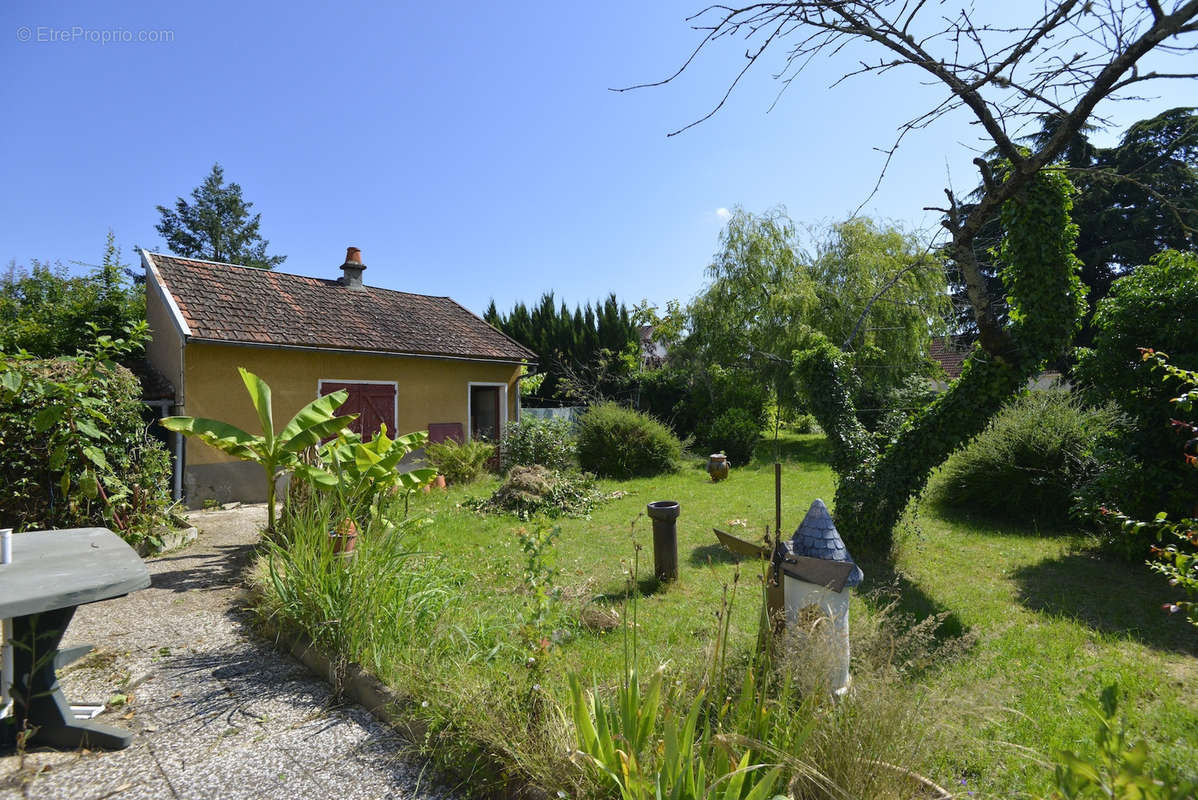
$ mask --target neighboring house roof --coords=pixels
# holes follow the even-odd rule
[[[933,337],[929,350],[929,356],[942,366],[950,382],[960,376],[964,362],[971,352],[974,345],[968,337],[960,335]],[[1065,383],[1063,374],[1055,370],[1045,370],[1029,381],[1031,388],[1046,388],[1055,383]]]
[[[651,325],[641,325],[638,329],[642,361],[647,367],[656,368],[664,365],[667,354],[667,348],[663,342],[654,338],[655,327]]]
[[[427,296],[374,287],[350,288],[333,279],[324,279],[142,251],[148,272],[167,292],[177,308],[172,310],[185,336],[192,340],[264,346],[389,353],[433,357],[536,362],[536,355],[448,297]]]
[[[963,364],[972,349],[972,345],[965,336],[955,335],[949,336],[933,337],[929,350],[929,356],[941,365],[950,380],[960,376]]]

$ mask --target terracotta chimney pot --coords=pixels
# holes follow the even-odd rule
[[[341,266],[343,274],[339,281],[343,286],[353,289],[363,289],[362,274],[366,267],[361,260],[361,252],[358,247],[347,247],[345,261]]]

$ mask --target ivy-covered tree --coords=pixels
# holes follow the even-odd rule
[[[1198,245],[1198,115],[1193,108],[1174,108],[1131,125],[1116,146],[1100,149],[1088,139],[1093,126],[1085,126],[1073,135],[1064,148],[1061,166],[1079,191],[1071,214],[1079,227],[1077,254],[1082,263],[1082,282],[1087,286],[1091,314],[1109,291],[1113,281],[1148,261],[1163,249],[1188,249]],[[996,220],[984,228],[975,240],[974,252],[989,289],[1005,319],[1005,298],[995,265],[988,254],[998,237]],[[958,326],[965,331],[973,330],[972,313],[962,276],[952,272]],[[1032,147],[1042,146],[1054,136],[1064,120],[1058,112],[1041,118],[1040,130],[1022,140]],[[1094,333],[1087,321],[1078,337],[1078,344],[1089,344]],[[994,165],[1001,159],[992,151]]]
[[[161,205],[156,207],[161,217],[156,229],[166,242],[168,248],[176,255],[267,269],[272,269],[284,261],[287,256],[266,254],[268,243],[259,233],[261,214],[250,214],[253,203],[243,199],[241,186],[236,183],[225,184],[223,169],[218,162],[200,186],[191,192],[192,202],[178,196],[173,210]]]
[[[73,274],[61,265],[34,260],[28,269],[19,268],[14,261],[0,278],[0,352],[13,353],[22,349],[34,356],[45,358],[70,356],[93,347],[97,334],[118,337],[128,328],[145,319],[144,291],[131,283],[113,232],[109,231],[100,265],[91,266],[85,274]],[[133,352],[140,353],[141,343],[134,342]]]
[[[967,6],[955,11],[943,4],[897,3],[886,0],[799,0],[792,2],[707,7],[694,22],[702,41],[668,82],[692,65],[702,50],[731,40],[750,48],[724,99],[753,65],[780,50],[783,65],[773,72],[790,87],[817,56],[853,57],[846,77],[914,70],[943,93],[928,108],[912,111],[889,151],[892,156],[904,139],[944,116],[959,111],[969,116],[1007,165],[998,172],[982,158],[974,159],[982,178],[982,191],[966,206],[948,189],[943,224],[950,240],[945,246],[962,276],[979,338],[958,379],[934,404],[913,417],[884,449],[863,433],[849,390],[856,377],[842,348],[815,333],[798,358],[798,369],[834,450],[834,465],[840,477],[835,510],[842,532],[851,542],[888,550],[894,526],[913,495],[921,491],[932,469],[979,431],[989,417],[1047,360],[1065,353],[1085,305],[1073,250],[1078,232],[1069,219],[1071,189],[1064,175],[1052,169],[1101,102],[1139,88],[1148,80],[1197,78],[1191,63],[1198,26],[1198,0],[1126,2],[1111,0],[1060,0],[1036,7],[1022,20],[1004,6]],[[989,288],[975,251],[978,235],[1000,215],[1002,277],[1010,308],[1007,321]],[[1022,148],[1016,133],[1049,112],[1059,114],[1060,123],[1048,140]],[[1151,69],[1141,63],[1151,53],[1159,60]]]
[[[796,354],[797,371],[811,407],[833,446],[833,465],[840,478],[836,496],[836,519],[862,543],[887,549],[893,529],[912,498],[922,490],[932,470],[984,428],[990,417],[1050,359],[1063,355],[1080,323],[1086,302],[1074,249],[1078,230],[1069,217],[1073,188],[1059,171],[1043,171],[1020,193],[1002,207],[1001,277],[1008,294],[1010,324],[1004,331],[1011,344],[1002,357],[994,358],[976,348],[965,363],[961,376],[929,406],[912,416],[894,438],[883,447],[866,430],[856,416],[851,390],[855,375],[843,352],[820,334],[812,334],[806,347]]]

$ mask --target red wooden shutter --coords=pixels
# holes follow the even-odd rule
[[[348,400],[336,411],[338,415],[358,414],[358,418],[349,426],[351,430],[359,434],[366,440],[371,439],[379,430],[382,424],[386,425],[389,437],[397,434],[395,417],[396,399],[396,387],[391,384],[377,384],[325,381],[320,384],[320,395],[326,395],[339,390],[348,391]]]

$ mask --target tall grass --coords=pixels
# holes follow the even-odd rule
[[[905,632],[892,627],[897,618],[875,620],[857,686],[845,697],[834,696],[825,684],[827,656],[820,646],[827,639],[792,630],[779,638],[761,637],[765,645],[729,668],[727,630],[739,575],[725,592],[717,635],[701,675],[681,675],[666,689],[666,666],[658,666],[646,683],[641,678],[636,638],[637,594],[634,568],[628,584],[629,610],[624,627],[626,670],[615,692],[603,692],[593,676],[591,691],[586,691],[581,673],[571,673],[568,707],[578,747],[576,757],[602,788],[624,800],[701,800],[755,800],[783,793],[796,800],[843,800],[848,797],[881,800],[947,796],[944,791],[900,765],[921,763],[929,743],[925,705],[901,685],[912,650],[923,650],[929,642],[922,625]],[[763,596],[759,615],[763,633],[768,625]],[[869,646],[886,641],[889,647]]]
[[[329,535],[330,521],[339,518],[335,498],[310,492],[304,502],[289,504],[281,521],[285,536],[265,543],[252,579],[259,592],[259,612],[270,621],[305,634],[323,651],[378,669],[396,656],[427,638],[452,595],[453,584],[439,559],[416,550],[414,532],[422,523],[417,519],[381,520],[361,531],[352,554],[336,553]]]

